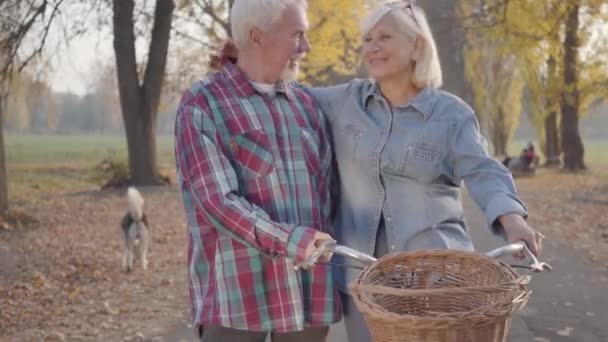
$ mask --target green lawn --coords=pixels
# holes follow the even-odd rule
[[[98,171],[95,167],[103,160],[109,158],[126,162],[126,140],[124,136],[77,135],[5,135],[5,147],[7,163],[9,194],[10,199],[13,204],[25,203],[30,198],[44,198],[47,193],[70,193],[99,188],[104,181],[96,177]],[[160,135],[157,140],[158,146],[159,168],[162,173],[174,178],[175,168],[173,152],[174,144],[173,135]],[[608,165],[608,139],[604,140],[591,140],[585,142],[586,156],[585,160],[588,166],[601,165]],[[522,141],[515,141],[509,147],[509,155],[517,155],[526,142]]]
[[[6,134],[5,139],[5,146],[9,197],[12,207],[20,208],[34,200],[46,198],[49,193],[72,193],[100,188],[110,177],[101,173],[96,166],[105,159],[110,159],[121,162],[126,167],[127,156],[126,145],[126,140],[125,136],[77,135],[14,135]],[[157,145],[159,169],[163,174],[172,177],[175,173],[173,135],[158,136]]]
[[[591,142],[585,142],[586,155],[585,159],[587,163],[592,165],[597,164],[608,165],[608,141],[595,141]]]
[[[5,135],[5,147],[7,163],[9,167],[13,164],[67,164],[80,165],[84,164],[93,165],[109,157],[126,159],[126,137],[115,135]],[[160,164],[164,166],[169,164],[173,165],[174,158],[173,153],[173,135],[158,135],[157,146]]]
[[[17,164],[54,164],[93,165],[108,157],[126,158],[126,140],[124,136],[94,135],[5,135],[5,148],[8,167]],[[586,153],[585,161],[589,164],[608,164],[608,139],[606,140],[590,140],[584,142]],[[164,167],[170,167],[175,164],[173,154],[174,144],[172,135],[158,135],[158,142],[159,163]],[[517,155],[526,142],[522,141],[514,141],[508,148],[510,155]]]

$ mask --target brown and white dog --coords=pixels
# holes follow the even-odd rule
[[[133,269],[134,258],[141,259],[142,267],[146,271],[148,264],[147,256],[149,239],[149,226],[147,218],[143,211],[143,207],[144,201],[141,195],[137,189],[133,187],[129,187],[127,191],[127,202],[128,210],[121,222],[121,227],[123,232],[125,247],[123,259],[123,267],[127,273]]]

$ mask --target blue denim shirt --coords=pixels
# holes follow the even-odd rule
[[[392,252],[420,249],[451,249],[474,250],[468,234],[463,211],[460,185],[463,180],[471,196],[484,212],[489,226],[498,234],[502,230],[496,218],[504,214],[515,213],[527,216],[525,206],[518,198],[511,174],[503,165],[488,154],[486,142],[481,133],[473,110],[459,98],[442,90],[425,88],[406,105],[391,108],[374,81],[356,79],[347,84],[324,88],[307,89],[316,99],[330,121],[340,180],[340,200],[333,234],[339,243],[371,255],[374,251],[380,218],[384,217],[388,250]],[[357,274],[357,269],[336,269],[339,287],[344,290]],[[356,261],[340,258],[338,262],[357,265]]]

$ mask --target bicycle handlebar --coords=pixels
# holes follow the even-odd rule
[[[370,265],[378,260],[374,257],[366,254],[346,246],[340,245],[330,239],[322,242],[320,246],[316,249],[310,257],[301,263],[295,265],[293,269],[298,270],[302,268],[307,269],[316,264],[320,257],[327,252],[333,253],[351,258],[366,266]],[[509,244],[498,248],[488,252],[484,255],[497,259],[506,256],[524,252],[531,261],[530,268],[536,272],[549,271],[553,269],[549,264],[539,261],[529,249],[523,240],[515,243]]]

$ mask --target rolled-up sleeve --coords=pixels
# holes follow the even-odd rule
[[[515,213],[527,218],[527,210],[523,202],[519,199],[512,176],[508,170],[498,161],[488,154],[487,143],[480,131],[479,124],[473,112],[465,112],[454,125],[454,132],[452,136],[450,155],[453,171],[453,176],[456,183],[464,182],[471,197],[483,211],[486,217],[488,225],[495,234],[502,234],[502,226],[497,219],[501,216],[510,213]]]
[[[181,105],[176,120],[176,153],[177,165],[185,186],[191,193],[195,204],[218,231],[229,234],[237,240],[266,254],[273,256],[287,256],[299,261],[304,259],[306,247],[313,238],[316,230],[306,227],[272,221],[264,210],[239,195],[237,176],[229,160],[218,143],[217,130],[214,123],[199,105]]]

